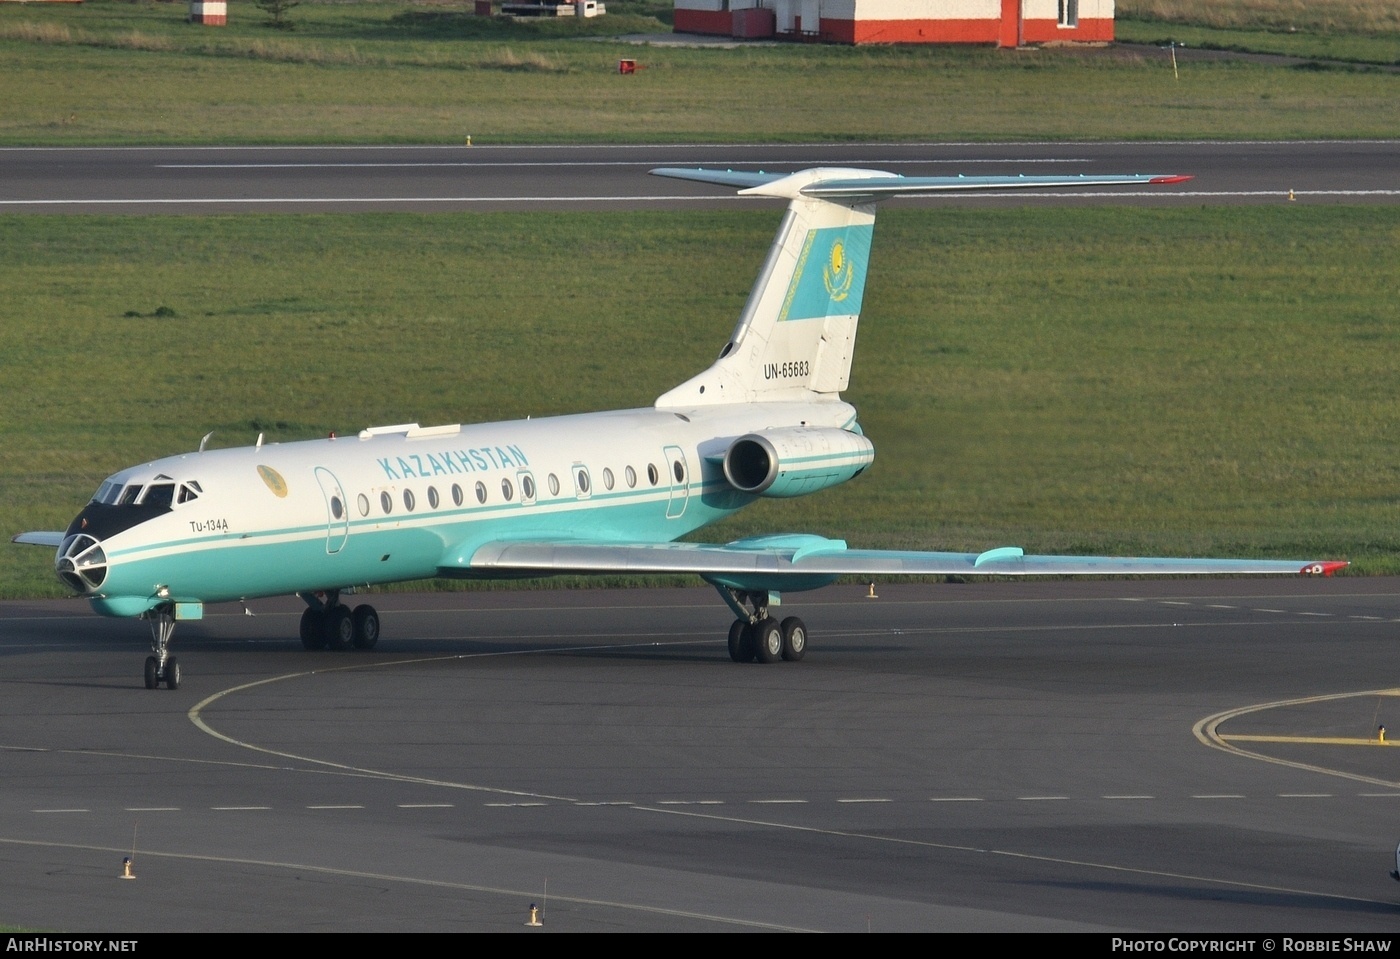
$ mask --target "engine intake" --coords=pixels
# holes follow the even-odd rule
[[[874,445],[863,435],[841,429],[812,427],[770,430],[743,435],[732,442],[724,454],[723,469],[727,481],[735,488],[746,493],[775,497],[795,497],[833,486],[854,478],[874,460]]]

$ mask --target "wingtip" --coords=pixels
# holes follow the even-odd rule
[[[1320,561],[1307,564],[1299,571],[1300,575],[1311,576],[1323,576],[1328,577],[1350,565],[1348,561]]]
[[[1152,178],[1149,183],[1157,185],[1176,184],[1186,182],[1194,179],[1194,175],[1167,175]]]

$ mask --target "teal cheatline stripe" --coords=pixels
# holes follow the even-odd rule
[[[779,316],[780,321],[814,319],[859,313],[873,233],[873,224],[815,229],[808,232],[799,255],[797,265]]]
[[[339,552],[327,554],[326,526],[266,531],[267,535],[206,543],[207,548],[166,551],[164,542],[124,551],[121,560],[111,563],[102,596],[93,598],[94,609],[105,615],[136,616],[160,603],[152,584],[161,584],[170,599],[210,603],[320,589],[429,578],[454,565],[466,573],[474,543],[498,539],[561,539],[561,530],[586,529],[596,542],[665,542],[733,513],[754,498],[717,481],[691,485],[684,519],[668,518],[664,486],[628,495],[628,500],[600,507],[595,500],[557,511],[520,508],[485,517],[473,511],[453,511],[454,521],[401,526],[387,523],[352,530]],[[279,534],[296,536],[279,542]]]

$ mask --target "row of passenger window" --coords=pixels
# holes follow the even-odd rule
[[[527,505],[535,501],[537,492],[533,475],[528,472],[518,474],[521,502]],[[588,468],[579,466],[574,471],[575,494],[581,498],[591,494],[591,480]],[[386,490],[379,493],[379,507],[384,516],[391,514],[396,506],[391,492]],[[500,480],[501,497],[506,502],[513,502],[517,493],[511,478],[506,477]],[[486,505],[490,497],[488,486],[484,481],[477,481],[473,490],[477,504]],[[412,489],[403,489],[401,496],[403,507],[408,513],[417,509],[417,497]],[[462,485],[454,483],[449,490],[454,507],[464,506],[466,495]],[[632,466],[627,466],[623,473],[623,479],[628,489],[636,489],[639,479],[637,472]],[[438,509],[442,503],[437,487],[428,486],[426,497],[429,509]],[[601,474],[604,488],[611,492],[617,485],[617,479],[611,468],[604,468]],[[653,463],[646,466],[646,480],[652,488],[660,483],[660,472]],[[550,496],[558,496],[562,487],[557,474],[551,473],[546,477]],[[362,517],[370,515],[371,503],[367,494],[362,493],[357,496],[357,506]],[[341,520],[343,513],[339,498],[335,496],[331,503],[333,516]],[[685,480],[684,466],[678,461],[674,466],[676,481],[682,484]]]

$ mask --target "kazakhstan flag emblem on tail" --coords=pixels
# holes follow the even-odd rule
[[[823,269],[823,277],[826,289],[833,302],[843,302],[849,294],[854,277],[854,266],[845,256],[844,244],[838,240],[832,244],[828,263]]]
[[[803,239],[791,281],[778,317],[779,321],[817,319],[839,315],[856,315],[860,311],[873,228],[867,224],[840,227],[829,227],[810,230]]]

